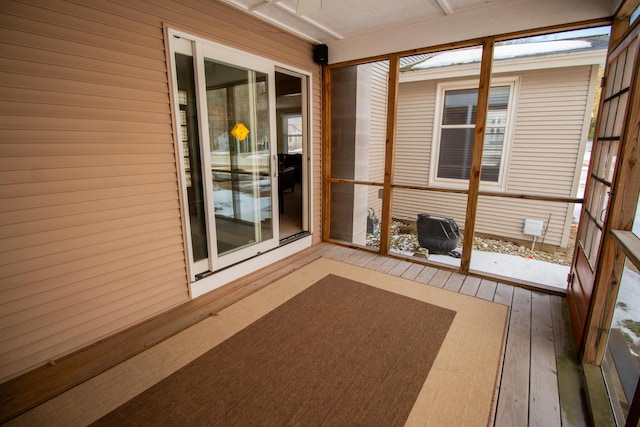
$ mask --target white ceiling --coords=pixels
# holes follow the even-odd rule
[[[332,63],[486,36],[613,16],[619,0],[221,0],[314,43],[323,43],[329,45],[329,61]],[[296,14],[299,3],[310,12]]]

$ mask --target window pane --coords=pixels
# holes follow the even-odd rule
[[[505,132],[505,128],[487,128],[486,130],[484,143],[482,163],[481,181],[498,182],[502,156]]]
[[[510,90],[510,86],[502,86],[498,87],[494,87],[490,88],[489,103],[487,121],[487,126],[496,125],[506,125],[507,117],[507,112]]]
[[[206,215],[204,200],[204,192],[202,166],[196,104],[196,95],[194,75],[193,57],[181,54],[175,54],[176,70],[179,98],[181,136],[183,152],[183,165],[185,176],[187,195],[193,261],[198,261],[208,258]]]
[[[468,128],[466,129],[442,129],[440,148],[438,163],[438,178],[469,179],[472,150],[474,137],[474,128]]]
[[[510,86],[497,86],[490,89],[487,125],[483,153],[481,181],[490,182],[499,182],[499,178],[507,119],[507,113],[510,90]],[[474,133],[472,128],[465,129],[455,128],[442,128],[441,135],[438,171],[437,178],[468,179],[471,161]],[[443,118],[443,126],[452,125],[466,125],[473,126],[476,120],[477,100],[477,88],[457,90],[446,90],[445,95]]]
[[[506,124],[507,114],[506,105],[504,109],[491,109],[491,105],[487,115],[487,126],[496,125],[500,125],[504,126]]]
[[[461,179],[468,179],[469,177],[474,135],[474,129],[443,129],[442,133],[439,157],[438,178]],[[489,128],[485,136],[485,143],[483,151],[482,170],[481,180],[489,182],[498,182],[502,155],[502,149],[504,141],[504,128]]]
[[[443,116],[443,125],[471,125],[475,124],[476,118],[478,90],[474,88],[475,89],[447,90],[445,96]]]
[[[286,122],[286,135],[288,152],[289,154],[298,153],[302,153],[302,144],[303,140],[302,127],[302,116],[298,115],[293,116],[288,116],[285,118]]]

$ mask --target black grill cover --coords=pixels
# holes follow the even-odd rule
[[[458,245],[461,239],[461,234],[455,220],[449,218],[445,218],[434,216],[427,214],[418,214],[417,225],[418,239],[420,246],[428,249],[430,253],[439,254],[447,254],[455,249]]]

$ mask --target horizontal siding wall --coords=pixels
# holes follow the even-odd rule
[[[393,193],[393,217],[405,221],[417,221],[417,215],[423,213],[448,218],[454,219],[460,228],[464,228],[466,212],[467,198],[466,194],[461,194],[427,191],[419,191],[403,189],[395,189]]]
[[[394,184],[425,186],[429,184],[429,172],[430,168],[435,108],[436,81],[421,81],[399,84],[398,103],[394,176],[393,180]],[[403,209],[399,205],[397,209]]]
[[[523,73],[522,77],[514,130],[514,141],[512,148],[508,173],[507,192],[540,194],[567,197],[574,197],[574,179],[577,169],[582,168],[582,159],[577,157],[583,153],[586,140],[582,140],[585,123],[585,112],[590,118],[592,102],[589,98],[589,88],[592,81],[591,66],[583,66]]]
[[[320,230],[320,122],[321,100],[319,68],[312,62],[312,45],[213,1],[185,0],[114,1],[100,0],[5,0],[0,13],[0,381],[47,362],[186,301],[189,297],[172,126],[163,24],[274,59],[281,64],[313,72],[313,113],[314,197],[313,201],[314,231]]]
[[[543,222],[544,243],[559,246],[566,246],[567,242],[562,240],[566,238],[570,223],[567,223],[567,215],[571,216],[573,204],[555,202],[537,201],[495,197],[479,196],[477,212],[476,232],[497,236],[504,236],[527,241],[532,241],[532,236],[523,234],[524,220],[529,219],[538,220]],[[541,239],[537,237],[536,241],[540,243]]]
[[[574,197],[577,186],[575,180],[579,175],[586,141],[584,133],[591,113],[590,86],[596,83],[590,66],[523,72],[520,76],[519,90],[516,96],[517,105],[511,150],[506,170],[506,192],[532,194],[544,196]],[[400,84],[394,184],[428,186],[429,181],[435,105],[436,81],[406,82]],[[477,213],[476,232],[516,239],[531,239],[522,233],[524,218],[542,220],[549,229],[544,243],[566,246],[574,205],[566,203],[536,202],[494,197],[486,200],[480,199]],[[462,226],[465,216],[458,217],[450,204],[451,198],[442,193],[413,191],[409,194],[395,191],[399,194],[394,199],[394,215],[404,219],[411,218],[422,212],[444,215],[448,212]]]

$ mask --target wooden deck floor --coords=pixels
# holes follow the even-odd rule
[[[482,279],[403,260],[385,257],[359,250],[342,247],[334,247],[323,256],[415,281],[507,305],[511,307],[508,333],[495,422],[496,427],[531,426],[585,426],[589,424],[581,377],[566,312],[565,298]]]
[[[507,305],[511,310],[495,423],[499,427],[528,426],[589,426],[582,398],[581,375],[577,364],[563,298],[457,273],[403,260],[376,255],[370,252],[323,243],[272,265],[143,323],[61,359],[52,367],[44,367],[0,385],[0,396],[11,397],[1,403],[0,420],[6,420],[88,379],[231,304],[319,257],[323,256],[434,286]]]

